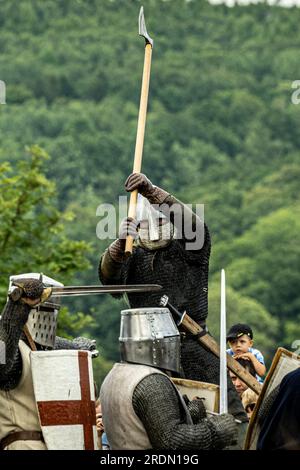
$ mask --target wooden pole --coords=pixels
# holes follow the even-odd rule
[[[136,142],[133,169],[133,173],[140,173],[141,171],[143,149],[146,119],[148,98],[150,78],[152,51],[152,44],[147,43],[145,47],[145,51],[143,75],[138,122]],[[136,216],[136,210],[138,191],[134,189],[131,193],[128,213],[128,217],[135,218]],[[129,234],[126,239],[125,252],[126,256],[132,255],[133,239]]]
[[[231,356],[227,353],[227,368],[231,371],[244,382],[245,382],[247,386],[257,394],[259,395],[263,386],[243,367]],[[215,356],[220,357],[220,349],[218,344],[213,337],[212,338],[208,333],[198,338],[198,342],[199,342],[214,354]],[[193,320],[186,314],[182,317],[181,325],[186,331],[196,335],[203,332],[203,328]]]
[[[146,43],[145,48],[144,63],[141,92],[136,141],[134,160],[133,169],[133,173],[140,173],[141,171],[143,149],[146,119],[148,99],[150,78],[151,65],[153,42],[147,31],[145,23],[143,7],[141,7],[139,15],[139,35],[145,38]],[[136,215],[136,211],[138,191],[134,189],[131,193],[128,213],[128,217],[135,219]],[[133,243],[133,239],[129,234],[126,239],[125,250],[125,255],[129,257],[132,253]]]

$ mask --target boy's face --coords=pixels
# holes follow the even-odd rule
[[[239,338],[228,341],[230,346],[234,353],[235,354],[241,354],[247,352],[248,352],[249,348],[253,346],[253,342],[251,339],[248,335],[245,334],[240,337]]]

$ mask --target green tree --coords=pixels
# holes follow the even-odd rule
[[[84,241],[74,241],[66,238],[64,226],[72,221],[73,216],[71,212],[60,212],[56,207],[56,188],[55,183],[48,180],[44,174],[44,168],[49,158],[45,151],[36,146],[27,149],[27,154],[25,158],[18,162],[14,169],[7,163],[1,164],[0,185],[0,214],[1,286],[1,301],[4,303],[7,281],[10,274],[29,271],[47,272],[54,276],[63,277],[67,283],[78,269],[87,269],[88,263],[86,257],[89,247]]]
[[[254,346],[262,352],[269,364],[276,350],[276,340],[278,333],[278,321],[266,310],[264,306],[252,298],[242,295],[231,287],[232,286],[230,272],[226,269],[226,276],[227,280],[226,295],[227,329],[234,324],[239,323],[246,323],[250,325],[253,330],[255,343]],[[209,329],[216,338],[219,339],[220,323],[220,283],[215,280],[210,286],[209,291],[209,314],[207,322]]]
[[[298,295],[294,285],[299,281],[296,270],[298,237],[291,216],[285,219],[293,227],[282,235],[275,222],[282,220],[277,211],[290,208],[299,201],[298,190],[300,131],[298,106],[291,104],[292,81],[298,79],[297,49],[300,43],[300,8],[280,8],[263,3],[228,8],[224,5],[213,5],[203,0],[149,0],[145,6],[147,27],[155,42],[142,169],[152,180],[188,203],[205,203],[205,214],[212,236],[211,278],[220,267],[230,267],[235,290],[258,301],[286,326],[288,342],[297,334]],[[144,49],[138,36],[136,21],[140,5],[140,0],[91,0],[63,1],[2,0],[0,17],[1,77],[7,84],[7,105],[0,107],[0,162],[9,162],[13,168],[23,159],[23,148],[29,143],[37,143],[52,156],[51,164],[43,166],[47,180],[57,182],[57,206],[63,214],[69,207],[74,213],[72,224],[67,225],[67,239],[89,241],[96,251],[87,253],[91,268],[74,269],[72,276],[80,283],[96,283],[98,257],[107,244],[95,240],[95,207],[98,197],[102,202],[117,203],[117,195],[124,194],[123,183],[132,169]],[[121,305],[106,296],[99,297],[96,302],[79,300],[69,305],[72,310],[88,313],[94,308],[95,327],[90,330],[104,346],[103,353],[117,357],[118,318]],[[281,266],[278,254],[288,252],[282,273],[284,289],[279,278],[264,267],[274,259]],[[14,258],[23,260],[16,240]],[[273,221],[264,238],[262,218],[268,227],[273,215]],[[282,341],[285,336],[280,333],[277,341]],[[71,260],[64,260],[67,269]],[[114,349],[109,341],[116,341]]]
[[[6,295],[9,275],[25,272],[42,272],[68,283],[76,271],[88,268],[89,264],[87,257],[90,247],[86,242],[72,240],[67,237],[65,226],[73,220],[72,212],[60,212],[56,207],[56,188],[54,183],[47,180],[44,174],[44,168],[49,159],[48,155],[40,147],[34,146],[27,149],[27,153],[24,159],[18,163],[15,169],[6,163],[0,165],[0,238],[1,258],[0,262],[1,282],[1,288],[0,292],[2,305],[6,300]],[[69,338],[83,334],[92,326],[94,321],[91,315],[87,315],[82,312],[72,313],[65,307],[60,310],[58,334]],[[97,370],[102,378],[108,367],[108,362],[97,362]]]
[[[242,294],[257,300],[267,308],[272,315],[280,321],[279,340],[285,344],[290,343],[291,321],[296,323],[299,312],[300,302],[299,290],[300,276],[299,272],[300,260],[300,247],[299,243],[300,223],[300,207],[298,203],[286,208],[277,210],[262,218],[239,238],[230,244],[221,243],[215,248],[214,267],[221,265],[225,267],[230,279],[230,285]],[[285,336],[285,328],[286,324],[289,331],[287,340]]]

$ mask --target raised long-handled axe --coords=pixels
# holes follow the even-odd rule
[[[150,78],[151,62],[152,55],[153,41],[149,35],[148,35],[145,23],[143,7],[141,7],[139,15],[139,35],[145,38],[145,50],[143,74],[138,121],[136,141],[134,161],[133,169],[133,173],[140,173],[141,169],[144,138],[148,98]],[[134,219],[136,215],[136,208],[138,191],[135,190],[131,192],[129,205],[128,216]],[[126,239],[125,254],[128,256],[132,254],[133,238],[129,234]]]
[[[189,316],[186,312],[182,313],[169,302],[168,296],[164,295],[160,301],[160,306],[167,307],[173,315],[175,321],[178,327],[179,325],[185,331],[194,335],[198,342],[213,353],[216,357],[220,358],[220,349],[219,345],[213,337],[209,335],[205,329],[204,329]],[[233,372],[238,377],[247,384],[247,386],[257,394],[261,393],[262,385],[252,375],[231,356],[227,353],[227,368]]]

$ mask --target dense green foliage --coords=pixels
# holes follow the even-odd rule
[[[56,207],[56,185],[45,177],[44,170],[46,163],[49,158],[47,153],[36,146],[27,149],[23,159],[18,162],[14,170],[6,163],[0,165],[0,232],[1,248],[0,271],[1,275],[0,292],[0,301],[3,305],[6,300],[9,275],[18,273],[35,272],[49,273],[57,279],[64,279],[65,283],[70,283],[75,272],[89,268],[89,262],[87,258],[90,247],[86,242],[71,240],[67,235],[65,226],[73,220],[73,214],[69,211],[61,212]],[[58,334],[68,338],[82,334],[96,325],[91,315],[81,312],[70,312],[66,306],[60,309]],[[98,377],[103,377],[109,368],[108,362],[101,358],[97,358],[94,362]]]
[[[242,320],[254,325],[256,346],[270,358],[278,345],[290,346],[299,336],[300,305],[299,194],[300,157],[300,107],[291,103],[292,81],[299,79],[300,9],[287,9],[263,4],[238,7],[213,6],[202,0],[146,0],[144,4],[148,31],[155,41],[144,153],[143,171],[155,182],[187,202],[205,203],[205,216],[213,237],[211,264],[210,327],[218,335],[218,289],[220,268],[227,269],[229,321]],[[79,267],[72,283],[96,283],[99,254],[110,241],[97,240],[95,232],[97,222],[96,209],[101,202],[117,203],[117,196],[123,194],[123,182],[132,169],[143,57],[143,41],[137,35],[137,18],[141,3],[136,0],[113,1],[105,0],[12,0],[1,2],[0,21],[0,78],[7,84],[7,105],[0,107],[0,160],[15,165],[23,156],[24,145],[37,143],[51,155],[46,174],[57,185],[59,206],[62,211],[71,209],[76,218],[65,227],[69,238],[89,242],[95,250],[89,255],[91,269]],[[100,340],[103,357],[116,360],[119,316],[123,304],[107,297],[86,301],[78,300],[70,307],[93,315],[95,325],[88,330]],[[25,256],[26,244],[15,246],[15,258]],[[48,253],[43,262],[37,252],[33,265],[39,260],[45,266],[49,260]],[[49,262],[43,271],[50,275],[56,272]],[[21,267],[6,260],[9,272]],[[70,280],[61,269],[63,282]],[[46,244],[51,252],[51,237]],[[1,277],[3,284],[7,274],[6,270]]]
[[[27,154],[17,164],[17,168],[13,169],[7,164],[1,164],[0,171],[1,196],[0,201],[1,279],[1,301],[4,301],[7,288],[7,282],[9,275],[29,270],[40,272],[50,271],[55,275],[70,279],[78,269],[85,269],[89,266],[85,256],[89,246],[83,241],[71,241],[65,234],[64,226],[67,222],[72,220],[73,216],[71,212],[60,212],[56,207],[56,190],[55,183],[49,181],[45,176],[42,170],[48,157],[46,153],[38,147],[27,148]]]

